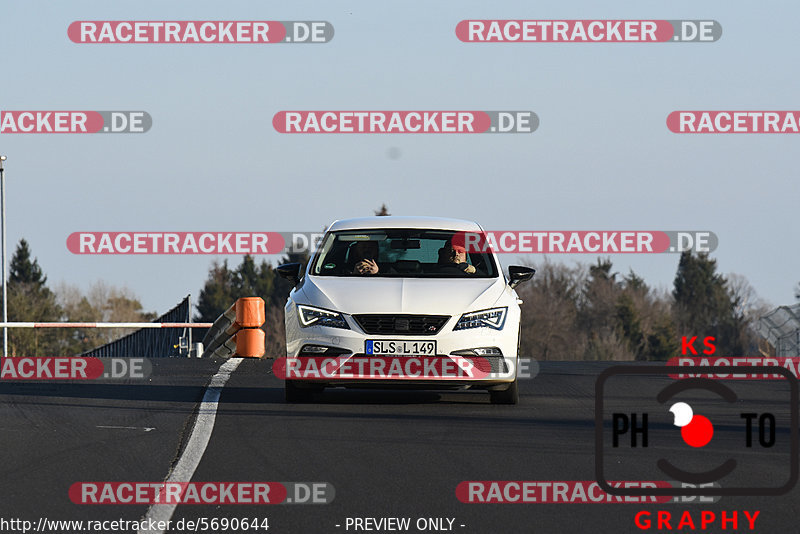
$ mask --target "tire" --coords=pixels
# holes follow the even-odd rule
[[[518,404],[519,399],[518,380],[516,377],[515,380],[511,383],[507,389],[500,391],[489,391],[491,404],[515,405]],[[518,333],[518,338],[517,355],[519,359],[521,339],[521,327]]]
[[[515,379],[509,386],[507,389],[500,391],[489,391],[491,404],[516,405],[519,399],[518,381]]]
[[[285,399],[286,403],[303,403],[308,402],[311,400],[314,390],[301,388],[296,385],[295,381],[286,380],[284,385]]]

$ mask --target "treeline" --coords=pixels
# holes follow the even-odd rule
[[[571,267],[548,261],[532,265],[538,270],[533,280],[519,287],[518,292],[522,300],[521,355],[542,360],[663,360],[680,355],[681,336],[715,337],[718,354],[743,355],[770,351],[753,329],[758,317],[768,310],[744,278],[736,275],[727,278],[716,272],[716,259],[686,252],[682,255],[671,292],[654,290],[632,271],[625,275],[614,272],[611,259],[598,259],[596,264]],[[197,321],[212,322],[240,296],[261,296],[266,301],[266,351],[269,356],[285,356],[284,305],[292,284],[278,276],[273,266],[264,261],[257,265],[251,256],[246,256],[238,267],[231,269],[226,262],[214,264],[199,297]],[[284,257],[282,262],[307,261],[307,256]]]
[[[530,265],[538,270],[533,280],[519,287],[518,292],[523,300],[520,354],[540,360],[664,360],[680,354],[682,336],[714,337],[718,354],[736,355],[755,354],[770,354],[774,351],[755,331],[756,320],[769,309],[742,275],[724,276],[718,273],[716,261],[707,255],[684,252],[681,256],[671,291],[654,289],[633,271],[624,276],[614,272],[611,259],[598,258],[596,264],[569,266],[548,261]],[[213,265],[199,299],[197,320],[212,322],[240,296],[260,296],[266,300],[266,321],[267,355],[285,356],[285,334],[283,308],[292,284],[278,276],[273,267],[263,260],[257,267],[252,257],[246,256],[239,267],[230,270],[227,263]],[[281,263],[309,261],[307,255],[291,255],[282,259]],[[390,215],[384,203],[374,215]],[[796,298],[800,301],[800,282],[796,290]]]
[[[680,354],[681,336],[715,337],[718,355],[770,354],[773,349],[753,330],[759,317],[769,310],[744,277],[736,275],[723,276],[717,272],[716,261],[704,254],[682,253],[671,290],[654,289],[633,271],[623,275],[614,271],[611,259],[598,258],[595,264],[566,265],[547,261],[530,265],[538,270],[532,281],[517,287],[522,303],[521,355],[542,360],[663,360]],[[129,290],[97,282],[86,292],[64,283],[52,289],[26,241],[21,239],[11,260],[8,284],[8,321],[43,322],[135,322],[155,320],[157,313],[144,311],[139,300]],[[270,357],[285,356],[284,304],[293,284],[277,275],[274,265],[245,256],[238,266],[231,268],[226,261],[213,263],[199,296],[194,321],[212,322],[241,296],[261,296],[266,302],[266,354]],[[131,331],[119,329],[9,329],[9,356],[75,355],[105,344]],[[283,257],[279,263],[308,262],[307,254],[293,254]],[[384,204],[375,214],[389,214]],[[800,302],[800,283],[794,293]]]
[[[47,280],[36,258],[32,258],[30,248],[26,240],[21,239],[9,264],[8,295],[8,318],[10,322],[130,322],[151,321],[157,317],[156,313],[143,311],[142,304],[128,289],[110,286],[100,281],[93,284],[85,294],[77,287],[61,283],[53,290],[47,284]],[[76,355],[104,344],[130,332],[125,329],[34,329],[8,328],[8,356],[59,356]]]
[[[599,258],[595,264],[569,266],[548,261],[531,265],[538,270],[532,281],[518,288],[522,303],[521,355],[542,360],[664,360],[680,354],[681,336],[714,337],[718,355],[771,354],[774,350],[755,331],[756,320],[771,308],[761,299],[743,276],[718,274],[716,261],[707,255],[684,252],[681,257],[671,291],[654,289],[633,271],[625,275],[614,272],[612,260]],[[238,298],[246,296],[260,296],[266,301],[265,335],[267,356],[274,357],[285,356],[284,304],[293,284],[278,276],[274,266],[264,260],[257,264],[252,256],[245,256],[237,267],[230,268],[227,261],[214,263],[198,299],[195,322],[212,322]],[[307,254],[289,254],[277,263],[299,262],[305,264],[309,258]],[[389,215],[385,205],[374,214]],[[795,297],[800,301],[800,283]]]
[[[625,275],[614,273],[611,259],[598,259],[596,264],[571,267],[546,261],[535,266],[537,272],[532,282],[517,288],[523,302],[521,354],[543,360],[661,360],[680,355],[682,336],[715,337],[716,354],[735,355],[766,353],[770,350],[754,329],[758,317],[769,310],[742,276],[732,275],[728,278],[716,272],[716,261],[703,254],[684,252],[681,256],[671,292],[654,290],[632,271]]]

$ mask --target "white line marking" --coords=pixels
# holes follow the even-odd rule
[[[233,372],[241,362],[243,358],[232,358],[223,364],[212,378],[201,402],[195,422],[188,442],[183,452],[165,482],[190,482],[193,475],[201,460],[210,438],[215,422],[217,406],[221,391]],[[170,520],[177,506],[176,504],[152,504],[145,515],[142,521],[165,522]],[[164,530],[140,530],[138,534],[163,534]]]
[[[146,433],[155,429],[155,427],[146,427],[124,426],[110,426],[100,425],[95,428],[114,429],[125,429],[144,430]]]

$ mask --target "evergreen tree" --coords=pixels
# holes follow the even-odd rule
[[[226,259],[221,265],[217,262],[213,263],[204,287],[201,289],[196,306],[197,310],[195,317],[195,322],[213,322],[235,301],[234,274],[228,267]]]
[[[198,297],[196,321],[201,322],[213,322],[239,298],[255,296],[263,298],[268,307],[271,303],[283,307],[287,296],[292,287],[292,283],[279,277],[272,265],[264,261],[257,265],[252,256],[246,255],[239,266],[232,270],[228,267],[227,260],[221,264],[215,262],[212,266],[205,284]],[[281,263],[300,262],[307,262],[308,254],[291,254],[282,259]]]
[[[248,296],[261,296],[265,301],[269,301],[272,296],[276,275],[271,265],[264,261],[258,267],[252,256],[246,255],[235,272],[233,282],[235,299]]]
[[[31,261],[31,253],[27,241],[23,238],[19,243],[11,260],[9,276],[9,287],[13,284],[31,284],[37,290],[44,288],[46,281],[46,276],[44,276],[36,258]],[[45,287],[44,292],[50,293]]]
[[[46,278],[36,258],[31,259],[30,247],[25,239],[21,239],[10,262],[8,289],[8,321],[37,322],[59,321],[62,313],[54,295],[46,285]],[[57,355],[59,349],[58,334],[52,331],[44,333],[36,329],[9,329],[9,355],[17,356]]]
[[[648,286],[645,282],[643,278],[640,277],[631,269],[628,275],[625,276],[623,280],[623,284],[626,290],[642,295],[648,294],[650,288]]]
[[[728,288],[726,279],[716,272],[716,260],[710,259],[707,253],[693,254],[689,251],[682,253],[674,283],[673,295],[675,303],[676,322],[682,336],[714,337],[718,352],[727,355],[743,355],[742,337],[745,325],[743,316],[735,311],[738,305]]]
[[[678,339],[673,324],[668,318],[665,317],[655,325],[652,332],[647,337],[648,354],[650,359],[659,361],[666,360],[672,357],[678,356]]]
[[[626,341],[629,349],[635,356],[637,360],[642,358],[645,340],[639,315],[632,298],[629,293],[622,293],[617,300],[616,311],[616,315],[623,337]]]

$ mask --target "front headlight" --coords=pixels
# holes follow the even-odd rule
[[[501,330],[504,325],[507,313],[507,307],[502,307],[479,311],[463,314],[455,326],[453,330],[459,330],[484,327],[488,327],[497,330]]]
[[[322,326],[345,329],[350,329],[341,313],[305,305],[298,305],[298,314],[301,327],[318,326]]]

